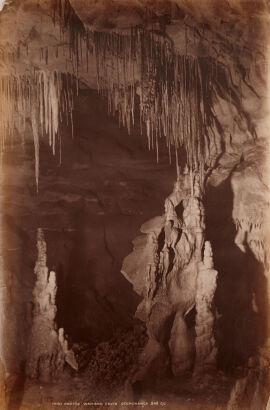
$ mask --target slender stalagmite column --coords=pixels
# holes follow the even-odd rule
[[[194,371],[196,374],[215,366],[216,362],[216,355],[217,351],[215,341],[213,330],[215,316],[212,309],[213,300],[216,288],[217,276],[218,272],[213,267],[213,260],[211,243],[206,240],[204,248],[204,259],[199,268],[197,279],[196,304],[196,322],[195,326],[196,336],[195,342],[196,350],[196,355]]]
[[[62,373],[67,356],[69,357],[69,363],[73,352],[68,350],[67,343],[64,338],[64,329],[57,330],[55,319],[57,309],[55,302],[57,288],[56,283],[56,275],[54,271],[49,272],[47,265],[46,245],[43,230],[38,228],[37,237],[37,242],[38,256],[35,268],[35,273],[37,277],[36,283],[33,292],[33,300],[34,304],[32,329],[30,339],[27,366],[27,375],[32,378],[37,378],[43,381],[48,381]],[[74,368],[76,368],[76,363],[74,359]]]

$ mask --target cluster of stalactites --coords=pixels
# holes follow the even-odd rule
[[[236,229],[242,229],[248,232],[250,232],[254,230],[260,230],[262,226],[263,216],[262,217],[259,213],[258,216],[257,220],[250,220],[242,218],[238,219],[237,217],[234,221],[236,226]]]
[[[73,79],[72,75],[53,72],[38,71],[30,75],[16,76],[7,76],[0,78],[0,126],[1,152],[3,152],[5,145],[12,140],[16,128],[19,130],[22,137],[22,143],[24,143],[25,126],[27,119],[30,119],[32,125],[35,154],[35,175],[37,188],[39,179],[39,156],[40,136],[47,135],[51,147],[54,155],[56,152],[56,147],[58,142],[60,161],[61,163],[61,139],[59,133],[59,122],[66,120],[68,125],[70,123],[73,131],[73,120],[72,116],[73,106]]]
[[[68,0],[54,0],[55,20],[57,14],[61,29],[61,36],[69,40],[70,50],[70,57],[73,63],[75,76],[79,75],[80,67],[88,66],[89,55],[91,54],[91,64],[96,65],[97,86],[100,93],[108,98],[109,113],[119,117],[119,124],[125,126],[130,133],[134,121],[137,107],[142,131],[147,135],[149,149],[156,149],[157,161],[159,156],[159,138],[165,137],[171,161],[171,147],[175,148],[177,168],[179,172],[179,151],[181,147],[181,167],[187,166],[189,170],[197,172],[203,177],[205,170],[213,165],[217,157],[222,151],[224,140],[223,130],[212,108],[218,97],[225,98],[236,106],[237,110],[243,112],[241,93],[242,87],[234,83],[229,69],[210,57],[197,57],[188,54],[188,38],[185,34],[184,54],[180,55],[175,49],[172,40],[160,32],[141,27],[133,27],[125,32],[112,31],[108,32],[88,31],[74,11]],[[239,73],[240,81],[243,73]],[[250,122],[247,114],[247,122]]]
[[[54,23],[56,23],[56,16],[60,21],[60,34],[61,40],[66,38],[66,34],[68,36],[69,48],[69,56],[75,68],[75,72],[73,72],[78,74],[79,67],[84,59],[85,58],[88,67],[88,53],[90,48],[89,33],[85,28],[83,24],[74,11],[70,4],[69,0],[53,0],[54,16]]]
[[[147,134],[149,149],[156,149],[158,158],[159,137],[165,137],[171,159],[171,149],[173,145],[176,151],[181,147],[185,149],[186,155],[185,162],[190,170],[203,173],[205,164],[211,155],[214,155],[220,151],[222,136],[215,132],[216,119],[209,107],[217,94],[216,84],[222,76],[227,82],[228,76],[221,66],[211,59],[177,54],[171,42],[167,39],[154,32],[140,28],[131,28],[131,32],[127,34],[97,32],[93,32],[94,54],[96,63],[98,88],[101,93],[107,95],[108,99],[109,111],[113,114],[119,116],[119,123],[127,127],[129,132],[134,121],[135,111],[135,95],[139,95],[139,110],[141,130]]]
[[[125,33],[88,31],[84,26],[67,0],[54,0],[55,18],[60,25],[60,40],[68,38],[69,43],[71,68],[73,75],[42,71],[17,77],[9,76],[0,78],[0,117],[1,147],[2,151],[7,136],[12,136],[17,121],[22,136],[27,117],[31,119],[34,138],[36,165],[35,173],[37,186],[39,178],[39,136],[46,133],[54,154],[58,143],[61,158],[61,139],[57,139],[59,122],[65,114],[73,129],[72,113],[73,105],[73,78],[76,78],[77,92],[81,68],[87,67],[91,53],[91,64],[96,67],[97,85],[99,92],[107,97],[109,113],[118,116],[120,125],[125,126],[130,134],[137,116],[141,126],[141,132],[147,135],[149,149],[156,149],[157,161],[159,157],[159,139],[165,138],[171,162],[171,150],[174,146],[178,175],[186,166],[189,171],[199,173],[203,183],[206,170],[214,164],[217,157],[222,151],[224,140],[223,129],[212,108],[218,97],[227,98],[239,111],[244,112],[238,90],[233,82],[229,70],[209,57],[197,57],[189,55],[187,44],[184,55],[180,55],[175,49],[171,40],[159,32],[140,27],[132,28]],[[48,64],[49,52],[49,48],[41,49],[40,59]],[[20,56],[20,45],[17,54]],[[250,122],[247,114],[245,119]],[[58,46],[55,51],[58,56]]]
[[[136,83],[135,79],[136,61],[136,45],[133,38],[128,35],[122,35],[114,33],[105,33],[93,32],[94,50],[94,54],[97,70],[97,86],[100,93],[108,97],[108,109],[111,114],[118,115],[119,123],[127,128],[128,132],[131,133],[131,125],[134,125]]]

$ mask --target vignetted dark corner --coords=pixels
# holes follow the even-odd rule
[[[168,0],[11,0],[0,2],[0,107],[1,199],[0,250],[1,254],[0,301],[0,408],[29,410],[59,408],[165,408],[177,410],[240,409],[265,410],[270,408],[269,257],[269,222],[270,186],[269,153],[270,109],[268,83],[270,16],[267,1]]]

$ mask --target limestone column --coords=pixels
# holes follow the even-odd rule
[[[196,323],[195,325],[196,337],[195,341],[196,353],[194,372],[198,373],[209,369],[215,367],[216,363],[216,355],[217,351],[214,334],[214,324],[215,316],[213,312],[213,300],[217,284],[217,278],[218,272],[214,269],[211,243],[206,240],[204,248],[204,260],[199,266],[197,280],[196,303]]]
[[[58,333],[55,320],[57,308],[55,302],[57,288],[56,283],[56,275],[54,271],[49,272],[47,265],[46,244],[42,229],[38,229],[37,236],[37,244],[38,254],[37,261],[35,266],[36,282],[33,292],[33,301],[34,305],[33,314],[33,320],[28,355],[26,371],[28,376],[32,378],[37,378],[43,381],[49,381],[54,377],[59,375],[63,370],[67,355],[70,355],[68,350],[67,343],[64,338],[64,330],[62,329]]]

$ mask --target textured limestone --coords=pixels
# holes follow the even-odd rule
[[[142,1],[133,2],[129,11],[137,12],[134,20],[121,16],[123,2],[108,2],[92,3],[90,13],[84,1],[70,1],[85,25],[106,31],[111,28],[124,29],[126,25],[145,22],[145,15],[151,14],[155,21],[150,20],[153,28],[166,35],[175,45],[175,49],[183,54],[189,42],[188,55],[214,58],[212,79],[219,78],[213,100],[208,99],[215,121],[211,125],[207,156],[211,158],[209,165],[215,168],[212,175],[218,185],[226,177],[231,176],[233,203],[232,217],[237,228],[235,242],[241,252],[248,254],[250,249],[257,260],[265,264],[269,291],[269,258],[265,243],[269,235],[264,211],[268,206],[268,188],[263,179],[267,173],[264,169],[258,173],[255,164],[264,162],[263,152],[257,153],[257,159],[251,159],[247,144],[252,148],[262,145],[261,151],[265,151],[269,127],[265,120],[269,114],[269,108],[265,104],[267,89],[265,81],[266,52],[263,32],[265,4],[258,2],[255,8],[247,2],[236,4],[229,2],[217,9],[215,2],[205,2],[199,7],[192,2],[178,3],[147,2],[146,13],[142,13]],[[162,354],[168,341],[164,331],[168,322],[173,322],[170,343],[171,354],[174,359],[174,372],[182,371],[181,362],[187,369],[191,364],[188,349],[188,334],[183,317],[196,305],[197,312],[196,332],[203,332],[201,319],[209,322],[202,337],[197,337],[197,354],[202,345],[201,357],[215,351],[212,335],[213,318],[211,310],[211,303],[215,286],[215,272],[210,261],[210,251],[204,262],[201,254],[204,246],[204,212],[201,193],[197,194],[198,183],[188,176],[181,181],[180,186],[166,202],[165,216],[154,221],[144,228],[148,234],[134,242],[135,252],[124,264],[123,272],[143,299],[136,314],[148,323],[149,343],[146,358],[155,352]],[[60,72],[73,72],[68,55],[68,45],[62,47],[58,57],[59,27],[53,25],[49,2],[32,2],[18,2],[19,7],[4,8],[1,18],[0,31],[1,47],[8,62],[1,65],[1,72],[9,74],[10,68],[17,69],[16,58],[18,37],[22,42],[20,73],[24,74],[27,68],[33,66],[51,71],[57,66]],[[80,66],[80,75],[87,85],[96,87],[95,68],[91,66],[87,75],[85,60]],[[229,68],[227,75],[232,77],[233,88],[227,88],[227,79],[218,77],[217,61]],[[259,311],[259,299],[257,293],[251,301],[254,313]],[[15,14],[18,28],[15,33],[10,33],[10,24]],[[130,212],[123,201],[119,207],[126,212]],[[203,280],[206,271],[209,275],[209,282]],[[104,232],[104,241],[109,254],[106,237]],[[118,73],[113,70],[112,78]],[[131,271],[128,265],[135,265]],[[45,18],[40,19],[41,12]],[[137,89],[139,95],[143,90]],[[205,281],[209,287],[204,288]]]
[[[255,408],[260,410],[269,409],[269,384],[270,380],[269,361],[262,353],[259,358],[251,357],[248,363],[248,368],[245,376],[237,380],[231,391],[229,400],[227,406],[227,410],[236,410],[244,408],[246,409],[251,408]]]
[[[236,168],[231,179],[231,183],[233,194],[233,205],[232,216],[235,222],[237,232],[236,233],[235,242],[242,252],[247,252],[248,248],[252,251],[257,260],[264,264],[268,264],[267,260],[269,257],[268,247],[264,245],[267,243],[269,236],[269,226],[267,222],[269,213],[269,200],[270,196],[269,173],[269,167],[267,159],[267,153],[262,144],[256,145],[258,146],[247,149],[244,155],[244,159]]]
[[[38,67],[39,72],[52,73],[56,70],[61,73],[71,73],[83,80],[89,86],[98,89],[108,96],[110,112],[116,114],[119,110],[119,121],[129,129],[134,121],[135,93],[141,96],[141,119],[145,124],[149,146],[158,148],[158,136],[161,131],[167,138],[169,145],[180,139],[180,145],[184,144],[188,153],[186,162],[207,163],[211,168],[223,150],[232,150],[232,144],[238,144],[262,135],[256,122],[267,115],[263,102],[265,98],[264,68],[265,62],[261,61],[261,73],[246,48],[245,41],[253,41],[258,51],[256,61],[261,60],[264,52],[263,29],[266,24],[262,17],[264,7],[263,3],[253,13],[252,18],[261,22],[261,28],[255,36],[249,26],[239,25],[242,37],[234,25],[230,26],[226,19],[230,17],[235,24],[235,19],[241,20],[241,10],[248,20],[249,8],[242,3],[240,9],[230,4],[223,8],[216,22],[210,10],[214,11],[214,1],[210,1],[207,9],[201,4],[198,11],[190,1],[186,5],[181,2],[152,3],[135,2],[128,7],[126,2],[92,3],[86,5],[84,1],[62,2],[61,12],[51,7],[51,3],[47,1],[36,4],[30,1],[25,6],[21,1],[1,13],[2,45],[6,61],[1,72],[4,83],[8,82],[9,75],[4,76],[12,70],[16,71],[16,79],[20,82],[26,72],[31,72],[30,66]],[[189,73],[194,62],[195,70],[191,77],[191,81],[199,84],[203,75],[204,82],[212,85],[204,89],[201,83],[202,101],[196,99],[197,93],[193,93],[191,89],[183,90],[181,84],[187,83],[181,78],[180,82],[181,100],[178,92],[174,93],[172,100],[178,103],[172,103],[168,97],[168,78],[161,82],[163,90],[158,97],[152,91],[147,82],[156,83],[162,79],[157,74],[154,62],[147,54],[147,49],[157,46],[156,55],[158,59],[165,57],[165,61],[186,55],[181,69],[176,59],[173,64],[174,84],[184,71]],[[170,52],[162,35],[157,36],[157,44],[147,30],[128,32],[128,37],[121,23],[121,13],[125,14],[123,7],[128,10],[126,23],[129,28],[134,25],[130,15],[137,15],[147,28],[148,20],[154,28],[150,16],[155,16],[155,32],[167,30],[167,35],[174,47]],[[177,118],[182,115],[177,109],[187,93],[188,97],[181,111],[185,111],[182,120],[187,118],[192,110],[197,121],[188,121],[183,128],[196,126],[192,131],[193,136],[186,138],[187,130],[179,131],[179,122]],[[4,32],[12,17],[19,28],[14,38],[8,42]],[[121,48],[121,58],[111,50],[110,43],[116,48],[119,41],[126,45]],[[128,46],[135,41],[136,48],[132,50],[136,53],[135,64]],[[149,110],[148,103],[156,99],[155,104],[160,105],[158,110]],[[200,107],[208,102],[212,105],[213,111],[205,109],[201,114]],[[200,59],[202,42],[206,42],[204,56],[209,59]],[[203,127],[207,134],[200,136],[205,140],[203,144],[198,143],[198,138]],[[246,82],[247,74],[251,83],[256,80],[257,92]],[[103,31],[87,32],[87,28],[96,30],[100,20]],[[149,60],[145,66],[149,69],[145,71],[140,64],[145,58]],[[145,49],[145,55],[136,54],[142,45]],[[37,134],[33,126],[35,147],[37,151]],[[198,16],[201,13],[208,25],[204,24]],[[30,74],[30,85],[34,81],[35,73]],[[122,34],[116,34],[111,28],[122,30]],[[138,86],[139,78],[145,78],[145,82]],[[161,125],[156,115],[161,111]],[[218,48],[212,38],[218,37]],[[228,74],[224,68],[224,64],[230,67]],[[123,82],[118,80],[123,72],[124,76]],[[213,89],[213,95],[208,95],[209,89]],[[160,49],[158,43],[167,46]],[[256,121],[252,121],[255,109]],[[205,64],[209,64],[207,70],[203,69]],[[18,37],[23,45],[18,46]],[[247,72],[242,67],[249,65]],[[241,50],[241,61],[237,58]],[[14,124],[8,124],[9,131]],[[217,21],[221,25],[217,31]],[[205,115],[206,121],[200,122]],[[164,23],[165,16],[169,21]],[[106,31],[109,26],[112,32]],[[146,11],[146,17],[141,13]],[[189,110],[185,108],[189,103]],[[92,81],[97,76],[97,81]],[[222,52],[218,52],[219,46]]]
[[[172,371],[174,375],[180,375],[187,370],[191,369],[193,363],[194,351],[194,341],[187,328],[182,312],[177,312],[174,318],[174,320],[170,335],[169,345],[171,357],[171,363]]]
[[[216,286],[216,279],[217,273],[213,268],[212,250],[209,243],[204,240],[205,232],[204,209],[199,176],[185,173],[175,185],[174,192],[165,200],[165,215],[160,219],[156,218],[144,225],[142,230],[146,233],[146,237],[139,240],[139,248],[136,240],[133,253],[126,257],[123,264],[122,272],[133,285],[135,290],[144,298],[138,307],[136,314],[139,319],[146,321],[149,339],[146,347],[142,355],[141,367],[138,378],[147,370],[158,356],[164,356],[164,349],[167,342],[169,346],[171,369],[175,375],[181,375],[184,371],[193,369],[194,361],[194,354],[196,354],[196,370],[206,367],[211,364],[215,365],[215,358],[216,352],[213,332],[214,318],[212,311],[212,302]],[[197,335],[195,341],[185,321],[185,315],[195,306],[197,311],[195,328]],[[201,253],[205,242],[204,259]]]
[[[57,309],[55,302],[57,288],[56,283],[56,276],[54,271],[49,272],[47,265],[46,242],[45,242],[43,230],[39,229],[37,235],[37,240],[38,258],[35,267],[35,273],[37,277],[36,283],[33,292],[34,303],[33,316],[33,321],[29,346],[28,358],[26,371],[28,376],[32,378],[37,378],[43,381],[50,381],[52,378],[57,377],[62,373],[66,358],[69,364],[77,370],[77,365],[74,356],[68,349],[68,345],[65,339],[63,328],[57,330],[55,319]]]
[[[196,302],[196,322],[195,326],[196,336],[195,342],[196,350],[196,356],[194,369],[195,373],[206,370],[210,368],[215,368],[217,348],[214,333],[214,322],[215,318],[213,300],[216,288],[216,283],[218,272],[213,269],[213,259],[212,250],[210,242],[206,241],[204,247],[204,259],[198,271],[197,281]]]

